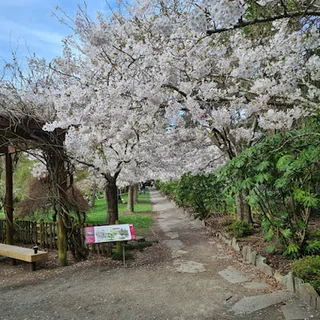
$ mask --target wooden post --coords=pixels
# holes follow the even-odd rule
[[[66,198],[67,182],[67,173],[65,168],[63,159],[59,159],[56,161],[60,161],[58,172],[59,194],[59,202],[60,202],[58,206],[59,210],[57,227],[58,239],[58,262],[60,266],[65,266],[68,264],[67,253],[68,242],[67,233],[68,217],[68,213],[63,210],[63,206]]]
[[[57,232],[58,230],[58,262],[60,266],[65,266],[68,264],[67,255],[67,229],[65,225],[65,223],[61,214],[59,214],[58,217]]]
[[[59,266],[66,266],[68,262],[67,257],[67,245],[68,241],[67,236],[67,231],[70,226],[70,222],[68,214],[68,209],[66,208],[67,200],[67,195],[66,193],[68,185],[68,177],[65,165],[65,156],[64,143],[65,131],[57,129],[51,134],[52,141],[48,147],[47,151],[47,165],[52,179],[53,191],[55,197],[55,210],[58,216],[57,230],[58,262]]]
[[[125,246],[123,243],[123,259],[124,267],[126,267],[125,253]]]
[[[5,203],[4,210],[5,208],[6,224],[6,244],[8,244],[12,245],[13,243],[14,226],[13,223],[13,173],[12,158],[10,153],[6,153],[5,157],[6,167],[6,184]]]
[[[44,223],[43,219],[40,219],[38,223],[39,225],[39,242],[40,246],[42,246],[43,248],[44,244]]]
[[[30,265],[30,269],[31,271],[35,271],[36,269],[36,262],[31,262]]]

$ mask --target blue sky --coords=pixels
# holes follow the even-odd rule
[[[77,10],[77,5],[84,2],[80,0],[0,0],[0,66],[6,61],[11,61],[11,51],[17,49],[19,59],[20,58],[27,55],[26,47],[28,46],[30,52],[50,60],[62,52],[62,48],[61,39],[72,32],[68,28],[60,23],[52,14],[57,6],[61,7],[65,12],[74,17]],[[107,14],[109,11],[107,6],[105,0],[87,0],[88,10],[89,15],[94,17],[97,10],[101,11]],[[116,1],[112,0],[111,3]]]

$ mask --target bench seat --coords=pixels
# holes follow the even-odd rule
[[[34,271],[36,267],[36,263],[37,261],[46,260],[48,259],[48,252],[43,251],[39,251],[35,254],[33,249],[26,248],[12,245],[2,244],[0,242],[0,255],[11,258],[15,260],[20,260],[25,261],[31,263],[31,269]]]

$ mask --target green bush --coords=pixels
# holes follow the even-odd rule
[[[312,240],[307,240],[307,243],[305,251],[308,255],[319,255],[320,253],[320,240],[318,239],[314,239]]]
[[[214,173],[208,174],[201,174],[193,175],[190,173],[183,175],[180,180],[167,182],[156,181],[156,187],[175,201],[179,206],[192,208],[194,212],[194,218],[205,219],[214,213],[221,212],[233,212],[234,198],[230,193],[225,191],[225,183],[220,180],[219,175]]]
[[[128,250],[139,250],[140,252],[143,251],[144,248],[152,246],[154,242],[148,241],[144,241],[142,242],[136,242],[124,245],[126,246],[124,247]]]
[[[225,229],[227,230],[225,231],[232,231],[232,233],[235,238],[239,238],[248,236],[253,234],[253,226],[250,224],[244,221],[235,221]]]
[[[112,260],[119,260],[119,261],[123,260],[123,254],[122,252],[118,253],[119,252],[116,252],[112,253],[112,257],[111,255]],[[125,260],[130,260],[134,259],[134,258],[133,254],[129,252],[125,252]]]
[[[162,182],[163,181],[156,180],[155,182],[155,186],[159,189],[164,193],[169,196],[169,197],[174,198],[176,192],[177,184],[178,186],[178,181],[174,181]]]
[[[292,264],[292,270],[295,272],[296,276],[302,279],[306,282],[311,284],[318,293],[320,292],[320,256],[318,255],[316,256],[307,256],[296,261]]]

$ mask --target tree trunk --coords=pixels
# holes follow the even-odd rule
[[[251,209],[248,203],[245,199],[248,194],[248,190],[244,190],[238,194],[236,198],[236,211],[237,221],[244,221],[248,223],[252,223],[253,222],[252,220]]]
[[[97,188],[96,183],[95,181],[92,186],[92,195],[91,200],[90,207],[93,208],[95,204],[96,192],[96,186]]]
[[[106,187],[105,192],[107,204],[107,212],[106,221],[108,225],[115,224],[115,223],[118,219],[118,195],[116,183],[116,179],[113,177],[109,176],[107,182],[108,180],[108,183]]]
[[[59,199],[58,208],[58,227],[57,225],[58,231],[58,262],[60,266],[65,266],[68,264],[67,255],[67,246],[68,240],[67,233],[67,229],[69,225],[69,218],[68,213],[63,209],[66,204],[66,200],[67,194],[66,196],[67,186],[67,175],[64,163],[64,159],[57,159],[60,160],[60,164],[58,166],[58,185],[57,183],[58,191],[58,201]]]
[[[48,145],[47,149],[44,150],[47,156],[47,167],[50,175],[51,187],[51,196],[54,197],[54,207],[58,217],[57,229],[58,233],[58,238],[57,242],[58,248],[58,264],[61,266],[65,266],[68,264],[67,255],[68,233],[67,235],[68,228],[72,230],[70,215],[69,217],[67,192],[68,182],[68,176],[65,164],[64,136],[64,133],[57,130],[51,135],[53,143]]]
[[[134,204],[137,204],[138,202],[139,186],[139,184],[134,184],[134,189],[133,198]]]
[[[6,184],[5,203],[4,210],[5,208],[6,224],[6,243],[12,245],[13,243],[14,226],[13,223],[13,175],[12,158],[10,153],[6,153],[5,157],[6,165]]]
[[[128,212],[133,213],[134,211],[134,187],[135,186],[131,185],[128,190],[128,195],[127,210]]]
[[[61,266],[65,266],[68,264],[67,255],[67,229],[62,215],[61,212],[58,216],[58,220],[57,229],[58,237],[57,241],[58,249],[58,264]]]

